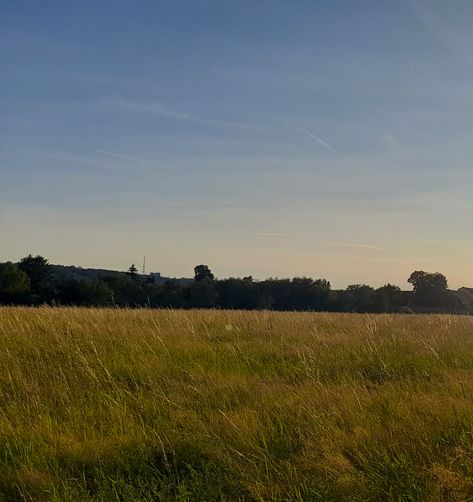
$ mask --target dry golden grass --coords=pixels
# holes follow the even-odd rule
[[[0,313],[0,496],[5,500],[103,501],[200,500],[473,500],[473,317],[207,311],[165,311],[105,309],[1,308]]]

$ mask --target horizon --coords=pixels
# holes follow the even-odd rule
[[[256,282],[261,282],[267,280],[283,280],[287,279],[291,280],[297,278],[306,278],[316,280],[320,279],[328,281],[332,289],[337,290],[341,290],[345,289],[349,286],[358,285],[366,285],[376,288],[388,285],[401,286],[400,284],[391,283],[384,281],[374,284],[363,281],[356,283],[348,283],[344,285],[334,285],[330,278],[323,275],[317,276],[310,276],[306,274],[298,275],[278,276],[256,277],[247,274],[237,275],[233,274],[225,276],[220,276],[216,273],[215,280],[238,279],[242,279],[246,277],[250,277]],[[101,270],[109,272],[116,272],[127,273],[131,266],[135,266],[137,271],[137,275],[145,277],[155,274],[159,274],[162,278],[171,279],[192,279],[194,272],[194,266],[190,268],[190,272],[186,275],[175,276],[159,270],[149,270],[146,268],[143,275],[143,269],[138,262],[133,262],[123,269],[117,269],[106,266],[84,266],[75,264],[53,263],[48,260],[50,266],[71,267],[87,270]],[[457,290],[464,287],[471,288],[464,283],[462,286],[454,287],[448,282],[448,290]],[[401,287],[401,291],[412,291],[414,286],[406,281],[407,288]],[[16,260],[5,260],[8,262],[15,263],[19,263],[22,257]],[[443,273],[439,271],[424,271],[428,273]],[[209,266],[210,270],[214,272],[213,268]]]
[[[28,253],[44,255],[51,263],[80,263],[82,267],[123,270],[146,255],[148,268],[176,278],[192,275],[193,264],[207,263],[217,277],[250,276],[257,278],[303,276],[328,279],[335,289],[352,284],[395,284],[405,289],[411,271],[442,272],[453,290],[473,283],[471,222],[473,178],[471,169],[473,120],[472,3],[460,0],[453,7],[439,0],[366,0],[340,3],[302,1],[295,6],[281,0],[237,3],[202,0],[191,5],[165,1],[132,3],[121,0],[67,4],[55,0],[40,4],[29,0],[20,4],[8,2],[0,8],[0,105],[3,111],[0,120],[0,261],[17,260]]]

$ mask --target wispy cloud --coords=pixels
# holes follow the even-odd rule
[[[289,121],[285,120],[283,122],[289,127],[302,133],[312,138],[313,139],[322,146],[327,149],[334,153],[338,153],[338,151],[325,141],[321,138],[312,132],[293,123]]]
[[[152,165],[166,169],[176,171],[188,173],[189,171],[185,169],[178,167],[153,161],[146,159],[136,157],[116,152],[105,150],[97,150],[97,152],[101,154],[123,159],[129,160],[134,162],[138,162],[147,164]]]
[[[379,137],[380,142],[386,147],[391,148],[398,149],[398,150],[403,148],[403,146],[399,140],[398,138],[391,134],[384,134]]]
[[[289,234],[276,232],[256,232],[258,233],[253,234],[257,236],[270,237],[289,237]]]
[[[266,126],[258,125],[236,121],[229,121],[208,117],[203,117],[186,112],[174,109],[165,104],[159,102],[139,101],[129,100],[113,96],[105,99],[104,103],[110,106],[120,109],[135,113],[145,113],[158,115],[175,120],[183,120],[201,124],[217,126],[231,127],[251,129],[258,129]]]
[[[340,241],[338,242],[326,242],[327,245],[336,247],[340,247],[356,249],[369,250],[375,250],[380,251],[386,249],[380,246],[362,242],[358,241]]]

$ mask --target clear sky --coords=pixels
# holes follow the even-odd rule
[[[54,263],[122,269],[147,257],[148,270],[174,276],[191,276],[194,264],[207,263],[218,277],[252,275],[257,278],[296,276],[326,277],[337,287],[363,282],[377,286],[389,281],[403,286],[413,269],[444,272],[451,286],[473,285],[473,51],[473,2],[466,0],[296,0],[127,0],[36,1],[3,0],[0,5],[0,261],[16,260],[30,252],[43,254]]]

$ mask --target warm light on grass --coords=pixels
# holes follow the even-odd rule
[[[473,493],[473,317],[198,311],[176,311],[1,308],[0,317],[0,499],[74,501],[237,500],[471,500]]]

